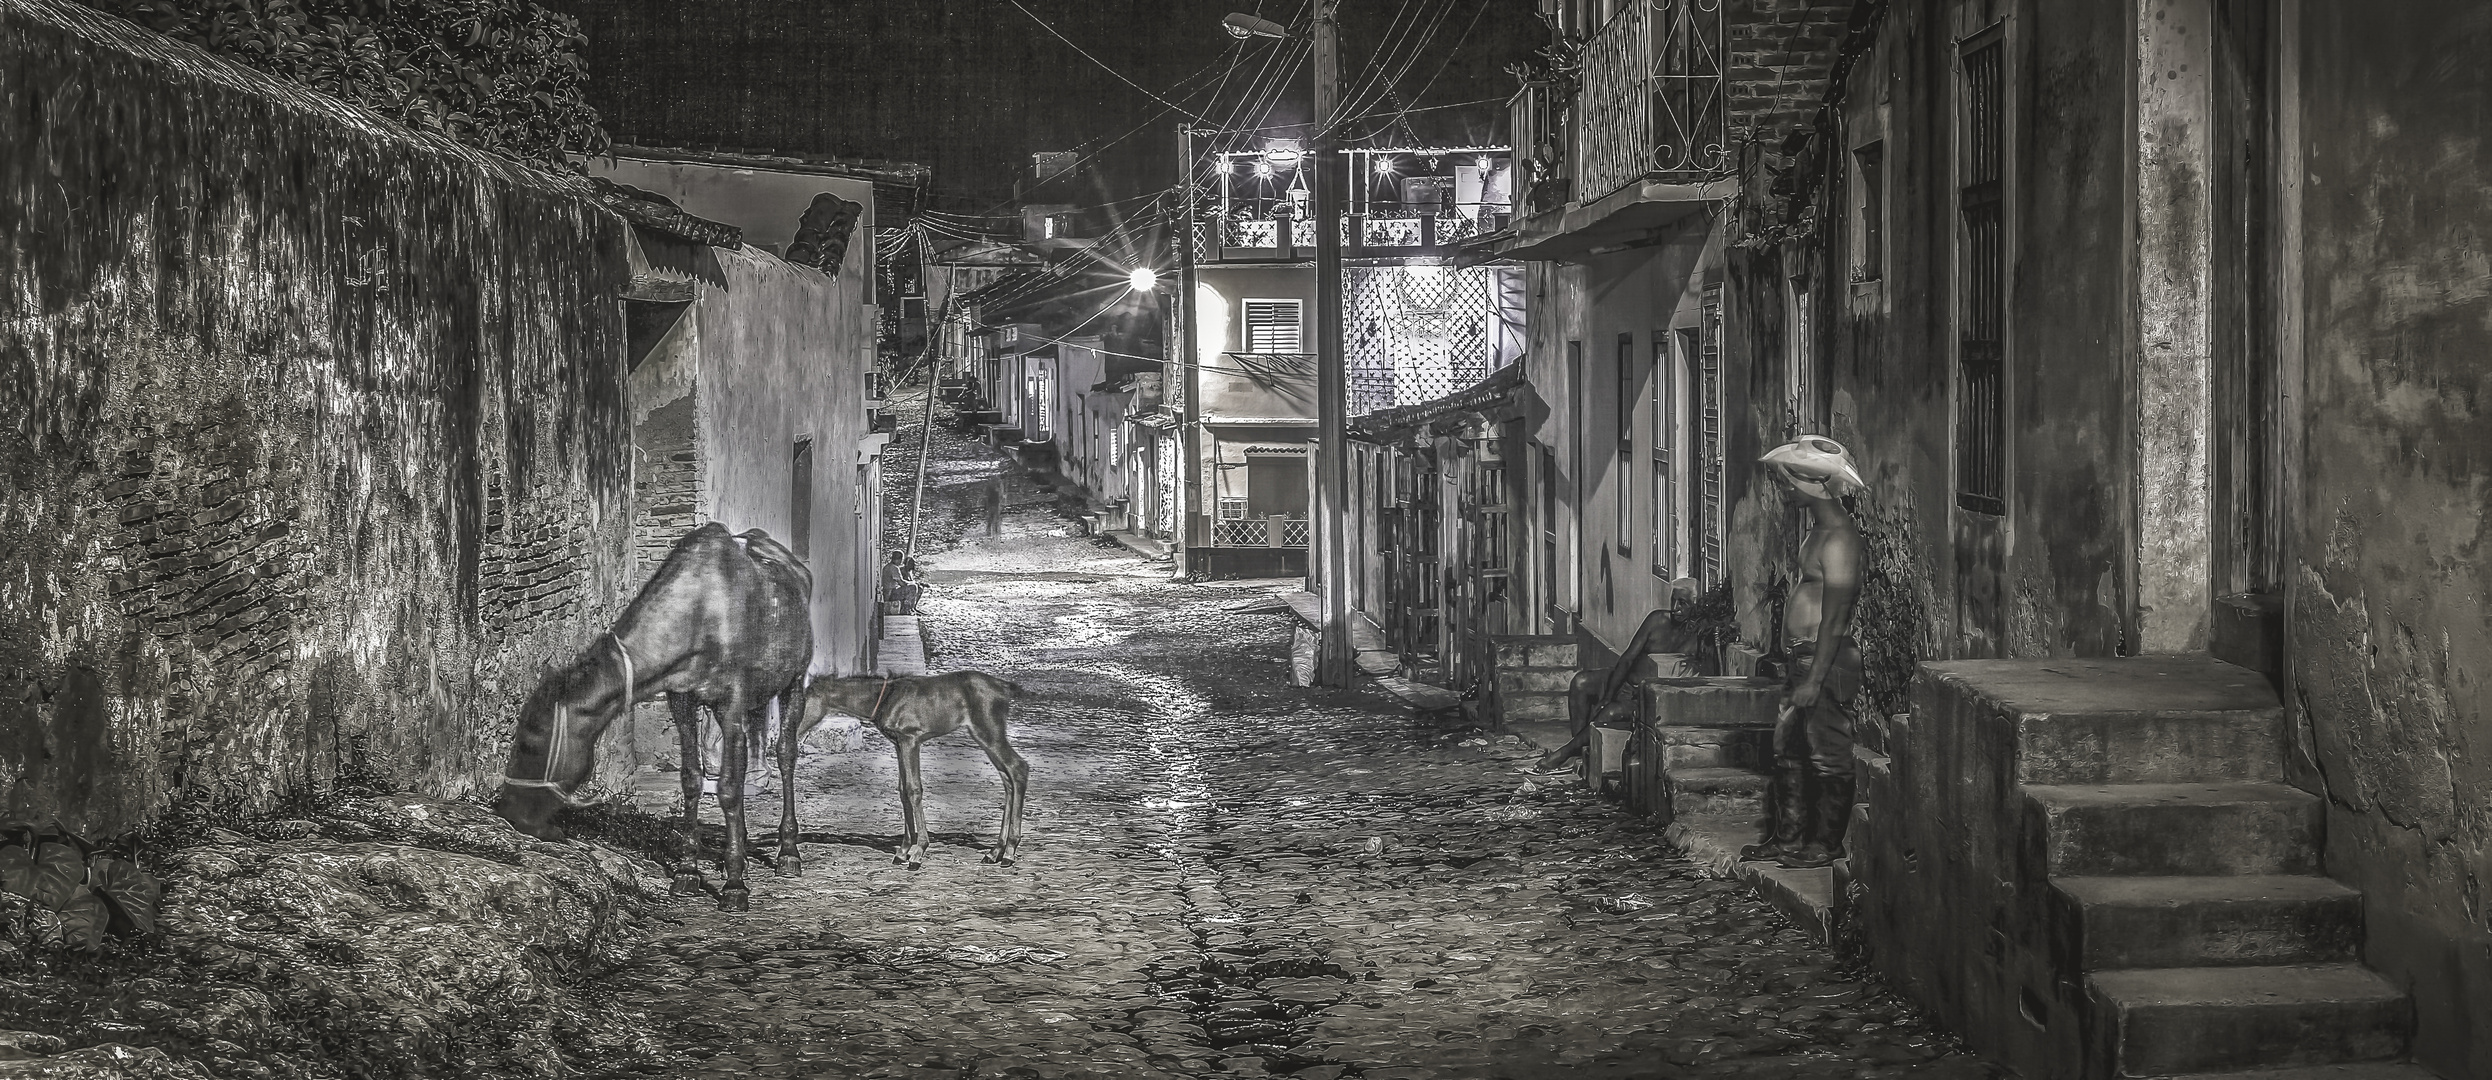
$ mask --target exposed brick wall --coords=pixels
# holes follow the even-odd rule
[[[546,660],[570,657],[609,620],[628,586],[631,495],[623,379],[624,226],[560,182],[387,123],[56,0],[0,0],[0,302],[0,816],[57,816],[98,833],[135,825],[182,791],[211,791],[255,804],[353,767],[442,794],[490,783],[502,771],[513,713]]]
[[[695,397],[688,395],[650,411],[634,432],[639,458],[635,480],[641,516],[636,530],[637,576],[643,579],[662,563],[676,541],[701,522],[701,473]]]
[[[1775,140],[1791,129],[1809,126],[1826,90],[1856,0],[1729,0],[1724,31],[1729,54],[1727,115],[1735,139]]]

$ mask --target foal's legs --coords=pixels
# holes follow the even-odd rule
[[[802,860],[798,849],[799,827],[796,811],[795,771],[800,739],[804,733],[808,702],[804,681],[801,677],[780,694],[780,731],[775,749],[782,806],[779,834],[778,873],[788,876],[802,875]]]
[[[726,827],[725,882],[719,893],[720,911],[742,912],[749,909],[746,869],[747,842],[744,808],[744,786],[748,761],[748,725],[759,721],[750,703],[753,695],[739,684],[729,691],[728,699],[715,710],[721,722],[724,759],[717,793]]]
[[[679,833],[679,860],[672,870],[671,894],[690,895],[704,891],[699,865],[697,834],[703,779],[701,755],[702,743],[699,720],[699,703],[690,693],[670,692],[668,696],[670,709],[678,733],[680,750],[679,777],[685,798]]]
[[[970,708],[972,734],[998,771],[1004,788],[1004,811],[998,847],[986,855],[982,861],[1010,865],[1017,861],[1022,814],[1026,791],[1027,764],[1007,742],[1005,718],[1007,707],[1001,704],[986,709],[974,704]]]
[[[930,842],[922,804],[922,784],[919,752],[922,735],[913,731],[886,731],[896,749],[899,768],[899,784],[904,822],[904,833],[894,859],[894,864],[903,864],[912,870],[919,867]]]

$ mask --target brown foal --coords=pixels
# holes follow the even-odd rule
[[[919,868],[931,840],[923,810],[919,744],[950,733],[964,723],[1004,780],[1004,812],[999,844],[983,861],[1008,865],[1017,861],[1028,766],[1007,742],[1006,715],[1021,689],[1011,682],[977,671],[964,671],[928,676],[821,678],[811,683],[800,723],[783,725],[777,748],[783,803],[779,857],[781,873],[801,873],[793,775],[798,743],[806,731],[834,712],[866,719],[893,743],[897,754],[905,833],[893,862]]]

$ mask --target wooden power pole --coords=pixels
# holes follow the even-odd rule
[[[1349,637],[1347,521],[1346,366],[1343,343],[1343,307],[1342,234],[1346,186],[1335,128],[1339,89],[1337,0],[1317,0],[1313,22],[1314,94],[1314,199],[1316,214],[1317,399],[1318,441],[1313,459],[1315,506],[1315,583],[1319,593],[1321,619],[1316,684],[1343,688],[1351,684],[1353,653]]]

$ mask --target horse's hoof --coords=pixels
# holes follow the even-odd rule
[[[776,871],[780,876],[789,877],[797,877],[803,875],[803,864],[800,854],[788,852],[780,855],[777,861]]]
[[[907,865],[911,862],[905,854],[895,854],[892,860],[892,865],[899,866]]]
[[[1000,852],[990,851],[983,855],[981,862],[989,864],[994,864],[1004,861]]]
[[[670,893],[675,896],[686,896],[702,894],[707,891],[704,881],[698,873],[678,873],[673,876]]]
[[[743,888],[731,886],[721,890],[719,897],[719,910],[725,912],[740,913],[749,911],[749,891]]]

